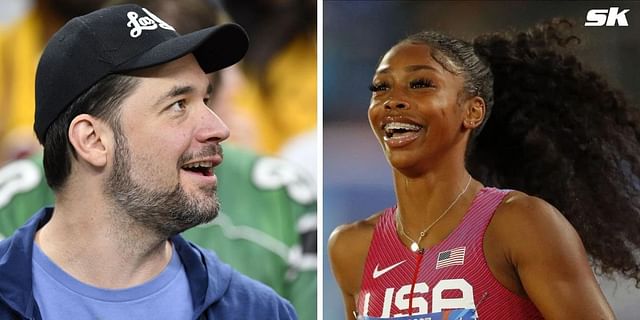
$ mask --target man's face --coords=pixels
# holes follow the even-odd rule
[[[213,170],[222,160],[222,151],[219,143],[229,136],[228,128],[208,106],[210,87],[207,79],[192,54],[182,58],[164,65],[145,70],[134,74],[142,79],[135,90],[122,104],[120,122],[121,135],[115,130],[115,151],[113,155],[113,165],[107,185],[107,194],[113,199],[116,206],[115,211],[123,211],[138,222],[163,236],[170,236],[202,223],[212,220],[217,214],[219,205],[216,195],[217,179]]]

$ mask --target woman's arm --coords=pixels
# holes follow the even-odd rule
[[[329,239],[328,246],[328,252],[331,264],[333,274],[341,290],[345,307],[345,319],[353,320],[356,309],[356,301],[360,288],[363,271],[370,242],[372,238],[376,217],[373,217],[366,220],[346,225],[340,226],[333,231]]]

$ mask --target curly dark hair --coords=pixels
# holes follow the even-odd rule
[[[636,281],[636,286],[640,287],[640,165],[640,110],[628,102],[623,93],[610,87],[604,77],[586,68],[571,49],[582,42],[575,33],[572,21],[556,19],[539,25],[525,32],[513,32],[490,34],[477,37],[471,45],[480,61],[490,68],[493,79],[493,91],[483,96],[491,112],[482,130],[470,145],[467,154],[467,165],[472,174],[486,185],[520,190],[546,200],[561,211],[578,232],[597,272],[609,276],[617,273]],[[440,44],[441,40],[422,40],[449,58],[464,72],[465,88],[476,79],[476,72],[459,62],[469,60],[453,47]],[[409,38],[414,41],[425,37],[423,33]],[[461,41],[449,38],[448,44]]]

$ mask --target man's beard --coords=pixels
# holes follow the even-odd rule
[[[151,230],[160,236],[167,238],[200,224],[210,222],[218,215],[219,205],[215,186],[202,189],[205,199],[198,199],[196,195],[189,197],[179,183],[171,190],[167,191],[151,189],[133,180],[131,164],[132,161],[125,137],[121,135],[116,138],[116,146],[113,170],[106,184],[107,195],[111,197],[117,206],[116,211],[122,211],[141,226]],[[217,145],[205,155],[222,154],[221,148]],[[188,161],[193,155],[189,156],[183,155],[181,163]]]

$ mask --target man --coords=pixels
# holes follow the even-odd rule
[[[44,208],[0,246],[0,318],[39,318],[94,319],[150,318],[184,319],[243,318],[296,319],[292,307],[266,287],[243,276],[218,261],[214,255],[184,240],[178,233],[214,218],[218,211],[215,168],[222,160],[221,142],[228,137],[228,129],[208,106],[211,87],[205,74],[235,64],[247,50],[246,34],[237,25],[227,24],[178,37],[171,26],[149,11],[134,4],[103,9],[70,21],[54,36],[45,49],[36,74],[36,108],[35,131],[44,148],[44,165],[47,182],[56,194],[55,208]]]

